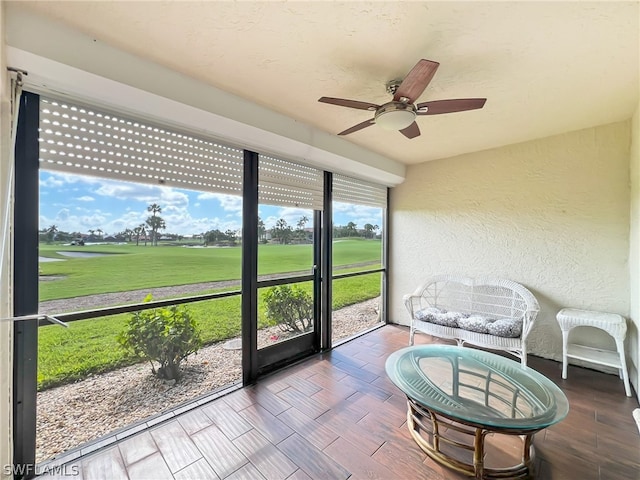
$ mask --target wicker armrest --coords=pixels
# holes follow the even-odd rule
[[[413,306],[415,295],[411,294],[405,294],[403,297],[403,302],[406,308],[412,317],[413,317],[414,309],[413,311]]]

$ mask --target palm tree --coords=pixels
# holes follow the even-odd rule
[[[288,226],[286,220],[282,219],[277,220],[275,225],[272,230],[272,234],[274,238],[278,239],[281,244],[288,244],[292,233],[292,227]]]
[[[156,213],[161,213],[162,209],[158,204],[154,203],[147,207],[147,211],[151,212],[155,217]]]
[[[299,229],[304,229],[305,226],[309,219],[305,216],[302,216],[297,223],[298,230]]]
[[[162,208],[158,204],[154,203],[147,207],[147,211],[152,212],[152,217],[149,217],[146,222],[151,228],[152,245],[157,245],[157,231],[159,224],[155,219],[157,213],[162,213]],[[164,220],[162,220],[162,224],[164,224]],[[162,228],[166,228],[164,225]]]
[[[346,228],[348,232],[348,236],[351,237],[353,232],[357,234],[356,224],[353,222],[348,222]]]
[[[138,247],[139,243],[140,236],[143,236],[145,241],[145,247],[146,245],[146,228],[144,223],[133,229],[133,232],[136,236],[136,247],[137,245]]]
[[[146,223],[151,229],[152,235],[152,245],[157,245],[158,237],[158,231],[161,229],[165,229],[166,227],[165,220],[155,215],[147,218]]]
[[[224,232],[224,234],[226,239],[229,243],[229,245],[233,245],[232,246],[236,244],[236,232],[230,229],[229,229]]]
[[[102,234],[104,233],[102,229],[99,228],[96,230],[96,234],[97,232],[99,238],[102,238]]]
[[[307,222],[309,221],[308,217],[303,215],[299,220],[297,223],[297,235],[301,241],[305,239],[305,235],[304,228]]]
[[[56,233],[58,232],[58,228],[57,225],[53,224],[46,230],[47,240],[48,243],[51,243],[55,238]]]
[[[372,224],[368,223],[364,225],[365,234],[365,238],[369,238],[369,236],[373,236],[372,233],[374,229],[374,227]]]

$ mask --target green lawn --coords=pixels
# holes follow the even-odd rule
[[[84,294],[109,292],[217,280],[239,278],[240,248],[190,249],[176,247],[138,247],[126,245],[77,247],[84,252],[113,253],[105,257],[73,259],[40,264],[44,274],[69,275],[66,279],[40,283],[42,299],[65,298]],[[92,373],[98,373],[139,362],[139,359],[127,355],[115,340],[129,315],[122,315],[72,322],[69,329],[63,329],[58,326],[43,326],[39,330],[38,373],[38,388],[43,389],[83,378]],[[203,342],[209,344],[239,335],[241,318],[240,296],[188,304],[188,308],[201,327]],[[310,246],[264,245],[260,250],[261,274],[300,270],[302,265],[309,265]],[[380,295],[380,273],[338,280],[334,282],[333,308],[337,309]],[[365,262],[375,262],[369,268],[373,268],[380,257],[380,241],[348,240],[334,243],[334,255],[337,263],[342,265]],[[41,247],[41,255],[56,257],[56,251],[62,251],[61,246],[47,245]],[[263,302],[258,302],[260,325],[266,325]],[[363,269],[358,267],[348,269],[343,272]],[[310,291],[311,285],[308,281],[304,286]],[[65,291],[76,288],[70,295]],[[208,293],[195,291],[190,294]]]
[[[65,277],[57,280],[40,282],[39,289],[40,301],[81,296],[100,293],[118,292],[157,287],[236,279],[241,279],[241,247],[209,248],[189,248],[174,246],[113,245],[73,246],[40,244],[40,256],[63,259],[56,262],[39,262],[41,275]],[[266,244],[259,247],[259,275],[301,271],[311,272],[312,263],[312,245],[274,245]],[[381,260],[381,242],[377,240],[350,239],[336,241],[333,246],[335,267],[357,263],[372,262],[371,269]],[[101,257],[83,258],[73,258],[60,255],[60,251],[109,254]]]
[[[122,314],[107,317],[71,322],[67,330],[54,325],[39,327],[38,370],[38,388],[42,389],[84,378],[89,374],[103,372],[119,367],[136,363],[141,360],[126,353],[116,340],[118,334],[123,330],[128,314]],[[190,304],[187,308],[200,325],[203,342],[208,344],[238,335],[240,331],[240,296]]]

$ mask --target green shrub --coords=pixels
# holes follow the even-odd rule
[[[312,328],[313,324],[314,310],[314,305],[312,297],[307,292],[297,285],[291,287],[287,285],[283,285],[269,288],[264,295],[264,300],[266,307],[265,315],[269,321],[280,326],[283,331],[290,331],[300,333],[308,331]]]
[[[187,308],[174,305],[169,307],[144,310],[133,313],[127,322],[124,330],[118,335],[118,342],[126,349],[138,356],[150,361],[153,373],[159,377],[170,380],[179,378],[180,372],[179,367],[181,362],[189,355],[198,351],[202,343],[198,326],[196,321],[192,319]],[[152,300],[152,296],[148,295],[144,301],[148,302]],[[154,361],[159,364],[158,370],[155,369]]]

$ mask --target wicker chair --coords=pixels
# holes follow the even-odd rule
[[[510,280],[491,277],[473,278],[455,275],[439,275],[430,278],[411,294],[404,296],[404,303],[411,316],[410,345],[414,344],[414,336],[417,331],[437,337],[456,340],[459,345],[471,344],[481,347],[509,352],[520,359],[523,366],[526,366],[526,340],[531,331],[539,310],[538,302],[531,292],[523,286]],[[505,333],[496,327],[508,326],[512,329]],[[486,333],[487,328],[494,333]],[[483,324],[476,326],[475,321]]]

